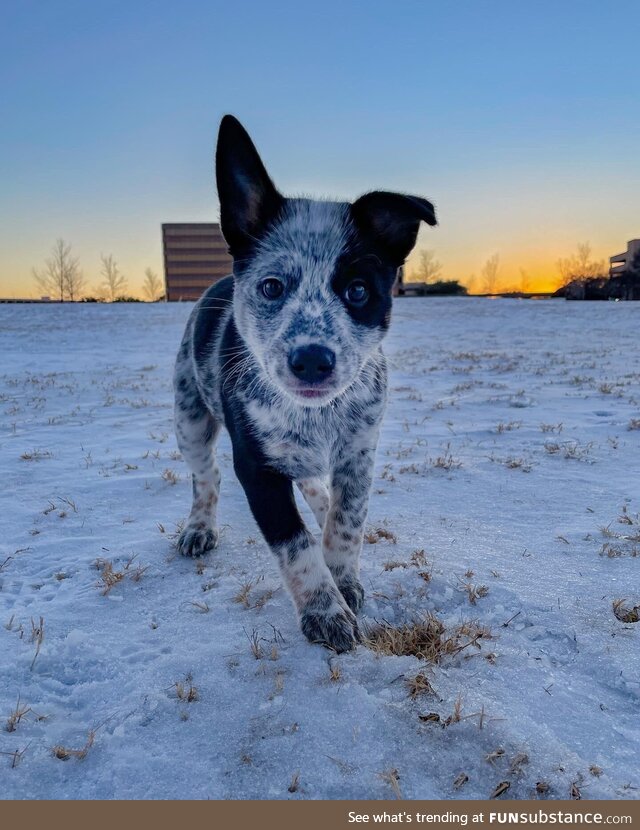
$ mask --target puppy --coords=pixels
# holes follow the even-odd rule
[[[234,467],[256,521],[279,564],[306,638],[341,652],[351,649],[359,638],[356,618],[365,596],[359,578],[359,560],[380,424],[386,403],[387,373],[381,345],[390,324],[392,287],[398,270],[415,244],[420,222],[436,225],[434,205],[422,198],[381,191],[370,192],[351,203],[283,197],[274,186],[248,134],[234,117],[226,115],[221,122],[216,153],[216,173],[221,212],[221,228],[234,261],[233,273],[210,287],[195,306],[187,324],[175,367],[175,426],[179,448],[192,472],[193,498],[191,513],[177,542],[180,553],[197,557],[216,546],[218,539],[216,517],[220,480],[214,449],[223,424],[231,436]],[[322,530],[321,542],[308,529],[297,508],[292,485],[298,486]]]

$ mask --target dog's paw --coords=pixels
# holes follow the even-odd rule
[[[177,548],[180,554],[189,557],[199,557],[203,555],[207,552],[217,547],[219,537],[217,529],[206,527],[196,527],[187,525],[180,534],[177,541]]]
[[[336,583],[345,601],[353,613],[357,615],[361,610],[364,600],[364,590],[362,585],[357,578],[353,577]]]
[[[352,612],[346,608],[338,608],[325,611],[310,609],[302,611],[300,623],[302,631],[308,640],[312,643],[322,644],[338,653],[346,652],[352,650],[361,640],[357,622]]]

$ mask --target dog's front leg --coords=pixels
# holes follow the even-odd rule
[[[320,478],[309,478],[298,480],[296,483],[305,500],[309,506],[313,513],[320,529],[324,529],[326,518],[329,508],[329,494],[325,482]]]
[[[359,561],[368,506],[375,454],[375,443],[364,446],[339,459],[333,470],[331,478],[330,507],[323,534],[323,547],[325,560],[341,593],[352,611],[356,614],[360,611],[364,598],[364,591],[359,579]]]
[[[238,453],[234,458],[236,473],[246,493],[251,510],[268,544],[277,558],[286,584],[292,596],[299,615],[301,629],[309,641],[325,644],[339,653],[350,650],[359,639],[356,619],[336,585],[324,559],[321,546],[304,524],[295,502],[292,481],[285,476],[248,459],[245,453]]]

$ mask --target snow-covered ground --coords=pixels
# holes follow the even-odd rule
[[[170,540],[189,509],[191,487],[172,432],[171,367],[190,305],[0,306],[0,753],[0,795],[7,798],[390,798],[488,797],[500,782],[511,782],[507,797],[526,798],[548,785],[545,797],[568,798],[573,787],[587,798],[637,798],[640,794],[640,625],[617,620],[611,603],[626,598],[621,614],[640,600],[640,461],[640,307],[636,304],[414,299],[397,301],[389,342],[391,390],[369,514],[372,542],[383,527],[388,537],[364,546],[365,619],[400,624],[432,611],[451,632],[464,621],[478,622],[492,634],[431,666],[409,656],[379,656],[364,646],[338,657],[303,640],[276,570],[231,469],[228,438],[222,438],[221,545],[200,563],[176,557]],[[424,673],[435,691],[411,697],[407,680]],[[82,750],[94,729],[94,741],[83,758],[62,759],[66,750]],[[124,576],[105,593],[105,568]]]

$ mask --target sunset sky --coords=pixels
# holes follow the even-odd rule
[[[571,253],[578,242],[590,241],[597,260],[618,253],[640,230],[640,4],[631,0],[504,2],[305,0],[138,2],[14,0],[3,4],[0,44],[0,296],[38,296],[30,268],[43,262],[57,236],[71,242],[91,287],[99,283],[99,254],[112,252],[136,294],[147,265],[162,273],[160,226],[162,221],[215,221],[219,217],[212,162],[217,125],[224,112],[234,112],[250,131],[277,185],[286,193],[306,193],[350,199],[374,187],[425,195],[436,203],[441,227],[422,230],[418,245],[435,249],[445,277],[467,282],[493,253],[500,253],[502,287],[519,284],[519,268],[526,269],[536,290],[551,289],[557,284],[556,260]]]

